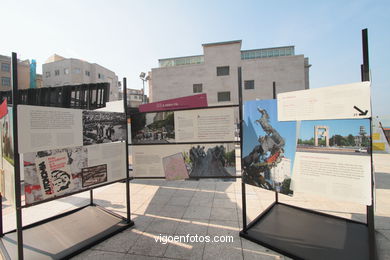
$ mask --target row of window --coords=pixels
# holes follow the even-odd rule
[[[193,93],[202,93],[203,91],[203,84],[199,84],[199,83],[197,84],[193,84]],[[254,89],[254,80],[245,80],[244,83],[244,89]]]
[[[74,68],[73,71],[73,73],[77,74],[81,74],[82,72],[83,71],[79,68]],[[65,68],[64,71],[64,75],[68,75],[69,73],[70,72],[68,68]],[[51,76],[51,72],[49,71],[47,71],[45,75],[47,79],[48,78]],[[59,76],[60,74],[60,70],[55,70],[54,73],[55,76]],[[104,75],[100,73],[98,73],[98,78],[104,80]],[[90,76],[90,71],[85,70],[84,72],[85,76]]]
[[[1,82],[2,86],[11,86],[11,81],[10,77],[1,77]]]
[[[10,72],[10,64],[8,63],[1,63],[1,71],[6,72]]]

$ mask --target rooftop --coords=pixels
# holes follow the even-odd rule
[[[286,56],[295,56],[295,46],[282,46],[280,47],[264,48],[260,49],[244,50],[241,51],[241,60],[255,59],[275,57]],[[204,64],[204,55],[195,55],[193,56],[189,56],[177,57],[171,58],[159,59],[159,68],[168,67],[172,67],[176,66],[185,65]],[[204,44],[201,46],[206,47],[222,45],[240,43],[241,45],[241,39],[236,41],[230,41]]]

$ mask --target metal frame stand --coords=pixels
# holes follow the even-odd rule
[[[16,229],[3,234],[3,213],[0,206],[0,247],[1,253],[7,257],[20,260],[24,259],[24,253],[35,254],[40,253],[42,257],[46,257],[54,259],[66,259],[77,254],[134,225],[134,223],[131,219],[130,204],[130,191],[128,165],[128,141],[127,130],[125,143],[126,149],[126,218],[114,213],[95,204],[93,200],[93,189],[104,185],[96,186],[90,189],[90,204],[43,220],[27,226],[23,226],[22,221],[22,209],[26,207],[37,205],[48,201],[41,202],[23,206],[21,202],[20,158],[18,148],[18,115],[17,111],[19,99],[18,90],[17,65],[17,54],[12,52],[12,80],[13,84],[12,99],[13,118],[14,154],[14,165],[15,179],[14,183],[15,193]],[[55,223],[73,223],[71,228],[76,232],[83,229],[83,226],[77,227],[77,223],[84,221],[80,218],[87,216],[93,218],[99,215],[107,221],[99,224],[100,225],[104,224],[104,230],[92,229],[87,232],[90,236],[68,248],[60,248],[61,251],[56,254],[50,254],[46,247],[47,245],[42,245],[40,238],[43,240],[42,229],[47,236],[46,241],[50,240],[50,235],[55,235],[51,240],[62,239],[56,236],[56,231],[64,228]],[[125,94],[123,101],[124,103],[124,111],[127,121],[127,95]],[[86,191],[81,191],[57,197],[52,200]],[[54,243],[54,248],[58,251],[59,245]],[[126,94],[126,78],[124,79],[124,84]],[[26,234],[25,242],[23,235],[24,231]],[[84,223],[90,223],[85,218]],[[124,179],[116,181],[121,183]],[[67,235],[65,230],[63,237]],[[65,244],[71,244],[68,240]],[[52,234],[48,230],[53,230]],[[31,246],[33,243],[35,247]],[[106,185],[114,183],[112,182]]]
[[[353,259],[367,259],[374,260],[378,259],[376,245],[375,234],[374,211],[374,177],[372,155],[372,138],[370,150],[371,158],[371,186],[372,198],[371,205],[366,207],[367,222],[363,223],[339,217],[289,205],[278,201],[278,192],[275,193],[275,202],[269,206],[266,210],[255,219],[251,223],[247,224],[246,208],[246,198],[245,183],[242,181],[242,202],[243,228],[240,232],[240,236],[258,244],[262,245],[282,254],[295,259],[344,259],[354,257]],[[363,50],[363,64],[361,68],[362,81],[369,81],[369,71],[368,42],[367,29],[362,30]],[[238,68],[238,78],[240,109],[240,137],[241,153],[243,143],[242,136],[243,137],[242,90],[241,68]],[[340,233],[344,240],[337,244],[338,247],[336,251],[329,245],[340,239]],[[315,241],[318,234],[325,236],[318,241]],[[275,82],[273,85],[274,99],[276,95]],[[316,251],[314,258],[312,250]],[[243,165],[242,158],[241,154],[241,165]]]

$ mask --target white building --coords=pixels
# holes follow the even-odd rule
[[[111,101],[118,100],[118,92],[119,88],[118,77],[114,72],[96,63],[90,63],[79,59],[69,58],[65,58],[58,55],[54,54],[42,65],[42,69],[43,87],[55,87],[67,85],[73,85],[108,82],[110,85],[110,93],[109,100]]]
[[[203,44],[203,55],[172,58],[159,60],[159,68],[152,69],[149,85],[149,97],[151,102],[203,93],[207,94],[209,106],[238,104],[238,67],[242,67],[243,100],[261,99],[273,99],[273,86],[275,85],[276,93],[305,89],[309,89],[309,68],[308,59],[301,55],[295,55],[293,46],[251,50],[241,50],[241,40],[225,42]]]

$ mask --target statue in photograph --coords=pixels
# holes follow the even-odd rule
[[[271,169],[279,163],[284,155],[284,150],[285,142],[277,130],[273,128],[269,121],[270,117],[265,109],[257,108],[258,112],[262,115],[258,120],[254,121],[259,123],[266,135],[258,137],[258,145],[255,146],[250,154],[243,158],[243,162],[244,178],[246,178],[248,182],[267,189],[272,190],[273,188],[273,183],[271,180]]]

